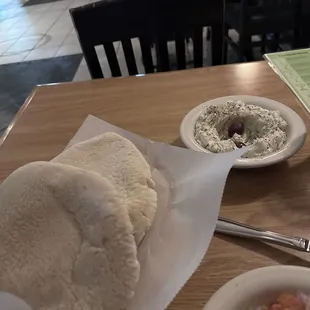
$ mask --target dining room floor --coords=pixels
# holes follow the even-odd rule
[[[96,0],[0,0],[0,131],[1,135],[34,87],[39,84],[88,80],[90,77],[69,12],[69,9],[97,1]],[[105,78],[112,77],[103,46],[97,46],[96,50]],[[120,42],[115,42],[114,44],[123,76],[128,75],[122,46]],[[138,39],[132,39],[132,42],[139,73],[144,73],[140,48]],[[205,45],[204,65],[210,65],[210,44],[207,40],[203,40]],[[193,54],[192,43],[188,41],[186,50],[188,67],[192,66],[192,58]],[[176,62],[175,55],[175,47],[172,43],[168,45],[172,69]],[[233,53],[229,53],[229,63],[233,63],[238,61]],[[207,30],[205,27],[205,37]],[[155,60],[155,50],[153,54]]]

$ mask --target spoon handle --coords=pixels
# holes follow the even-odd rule
[[[258,240],[264,242],[272,243],[286,247],[292,248],[301,251],[306,252],[310,252],[310,241],[304,238],[284,235],[269,231],[267,231],[231,220],[222,218],[219,218],[216,227],[216,232],[219,233],[241,237]]]

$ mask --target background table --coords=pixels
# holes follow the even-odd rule
[[[299,102],[280,79],[268,66],[265,62],[205,68],[137,77],[93,81],[38,87],[29,98],[8,130],[10,134],[2,137],[0,153],[0,175],[1,181],[18,167],[31,161],[49,160],[62,151],[88,114],[92,114],[107,121],[148,138],[169,143],[179,144],[179,126],[182,119],[189,110],[200,103],[216,97],[242,94],[263,96],[280,101],[295,110],[305,120],[309,132],[310,126],[309,117]],[[224,195],[221,211],[222,216],[283,233],[299,235],[310,238],[310,142],[309,137],[302,150],[287,162],[272,167],[254,170],[234,170],[230,173]],[[212,241],[208,252],[199,268],[168,309],[182,309],[200,310],[208,299],[219,287],[232,278],[253,268],[278,264],[292,264],[310,267],[310,255],[291,250],[240,239],[215,236]],[[206,207],[212,207],[206,201]]]

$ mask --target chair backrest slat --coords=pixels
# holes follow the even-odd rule
[[[154,67],[151,51],[150,45],[151,47],[151,42],[145,37],[140,37],[139,39],[141,50],[144,68],[145,68],[145,73],[154,73]]]
[[[110,67],[111,73],[113,77],[117,77],[121,76],[121,72],[119,64],[117,58],[113,43],[111,42],[109,43],[105,43],[103,44],[106,54],[108,62]]]
[[[181,33],[183,32],[177,31],[175,35],[176,54],[177,58],[177,69],[179,70],[186,69],[186,59],[185,42],[185,38],[184,34]]]
[[[124,53],[127,66],[129,75],[134,75],[138,74],[134,53],[131,41],[132,40],[128,39],[122,41],[122,45]]]
[[[84,46],[81,41],[81,46],[85,57],[86,63],[89,69],[92,79],[104,78],[102,77],[104,77],[95,49],[93,46]]]
[[[160,35],[157,37],[156,44],[156,53],[158,61],[157,66],[157,71],[162,72],[169,71],[170,66],[169,63],[169,56],[168,51],[167,42],[164,36]]]
[[[203,63],[203,28],[201,27],[195,27],[193,33],[193,38],[194,56],[194,67],[202,67]]]

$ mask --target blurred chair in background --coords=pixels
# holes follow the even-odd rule
[[[292,48],[299,48],[304,46],[302,28],[302,5],[301,0],[243,0],[237,1],[231,0],[227,0],[225,12],[225,38],[226,44],[224,54],[225,61],[227,56],[227,43],[237,52],[240,61],[253,61],[253,47],[260,46],[263,54],[267,46],[270,51],[276,51],[281,43],[291,43]],[[234,42],[228,33],[228,29],[233,29],[239,34],[239,42]],[[260,40],[252,41],[252,36],[260,37]],[[287,36],[287,33],[291,33],[291,36]]]
[[[121,41],[129,75],[137,75],[138,71],[131,39],[139,38],[145,74],[154,72],[154,65],[151,52],[151,46],[155,41],[157,60],[157,71],[170,71],[167,42],[171,40],[175,41],[175,46],[177,62],[177,69],[186,69],[185,41],[190,36],[193,41],[193,57],[194,67],[201,67],[203,63],[203,26],[210,26],[212,30],[211,42],[212,46],[212,65],[222,64],[223,58],[223,30],[224,0],[195,0],[191,1],[161,0],[152,1],[142,0],[105,0],[69,10],[71,15],[89,71],[92,78],[104,78],[94,46],[103,45],[109,65],[113,77],[121,76],[121,72],[113,42]]]

